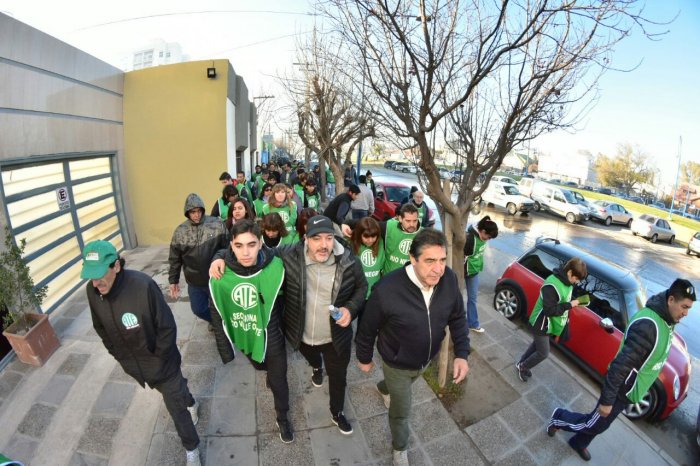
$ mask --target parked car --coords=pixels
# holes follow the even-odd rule
[[[608,188],[599,188],[595,191],[602,194],[611,195],[613,194],[612,190]]]
[[[572,181],[567,181],[563,183],[564,185],[572,187],[578,187],[578,184]]]
[[[666,209],[666,207],[664,203],[660,202],[657,201],[657,202],[652,203],[651,206],[652,207],[658,208],[664,210]]]
[[[546,183],[534,183],[530,197],[535,201],[534,210],[536,211],[545,210],[565,218],[569,223],[582,222],[588,219],[589,215],[588,208],[578,203],[572,192],[566,189]]]
[[[531,199],[520,194],[516,185],[507,183],[491,182],[485,191],[482,193],[481,198],[483,202],[505,208],[510,215],[515,215],[518,211],[526,214],[534,209],[534,203]]]
[[[589,218],[593,207],[592,203],[585,199],[585,198],[582,194],[577,191],[571,191],[572,194],[580,205],[585,206],[589,213]]]
[[[464,172],[461,170],[453,170],[451,171],[450,172],[450,178],[453,183],[460,183]]]
[[[700,232],[696,232],[690,239],[686,250],[686,254],[690,255],[691,253],[697,255],[695,256],[700,256]]]
[[[438,173],[440,178],[443,179],[447,179],[452,177],[452,175],[450,171],[444,168],[438,168]]]
[[[629,228],[632,224],[633,220],[633,215],[626,210],[623,205],[603,200],[594,201],[591,213],[591,217],[602,222],[607,226],[616,223],[625,225]]]
[[[631,230],[634,236],[638,235],[648,239],[653,243],[655,243],[659,240],[667,240],[671,245],[675,238],[675,232],[667,221],[655,216],[647,214],[643,214],[632,221]]]
[[[637,196],[632,196],[627,200],[631,200],[630,201],[644,205],[645,204],[644,200],[641,197]]]
[[[539,238],[533,247],[510,265],[498,280],[495,288],[494,307],[507,318],[530,317],[544,280],[555,268],[562,267],[571,257],[579,257],[587,264],[588,276],[574,287],[573,297],[589,294],[591,300],[589,305],[575,307],[569,311],[569,338],[565,342],[552,340],[564,353],[601,383],[605,378],[609,364],[618,352],[628,321],[646,304],[646,296],[637,278],[630,271],[574,247],[549,238]],[[689,389],[690,359],[685,341],[678,334],[674,334],[669,356],[658,378],[640,403],[629,405],[625,411],[627,417],[661,420],[669,416],[686,397]]]
[[[398,171],[405,173],[417,173],[417,168],[415,165],[408,163],[400,162],[395,164],[394,163],[393,170]]]
[[[396,210],[404,199],[408,198],[410,191],[410,187],[402,183],[390,182],[375,182],[375,186],[377,193],[375,200],[375,208],[373,217],[379,221],[388,220],[395,217]],[[429,209],[429,218],[434,218],[432,209]]]
[[[394,161],[390,161],[388,160],[384,162],[383,167],[383,168],[392,169],[394,164],[398,162]]]
[[[490,183],[496,182],[499,183],[505,183],[515,185],[519,184],[517,182],[517,181],[512,178],[505,176],[493,176],[490,181]]]

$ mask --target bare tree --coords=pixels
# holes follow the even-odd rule
[[[335,176],[337,192],[342,192],[344,188],[343,176],[344,172],[343,162],[351,159],[353,152],[362,141],[376,135],[375,128],[371,118],[370,103],[362,97],[356,77],[338,71],[347,62],[336,53],[330,53],[331,44],[315,36],[307,42],[297,45],[297,54],[301,72],[280,78],[291,104],[297,124],[297,134],[308,149],[317,154],[329,167]]]
[[[428,192],[444,214],[451,216],[450,231],[445,232],[453,245],[452,264],[461,264],[471,203],[485,188],[490,178],[511,150],[545,132],[572,127],[596,97],[596,84],[601,73],[609,67],[612,48],[637,25],[648,36],[636,0],[574,1],[524,0],[520,1],[396,0],[327,0],[323,10],[352,61],[345,69],[355,74],[364,74],[367,84],[379,103],[375,109],[377,121],[404,143],[404,147],[413,147],[417,163],[424,172]],[[443,133],[445,141],[456,141],[452,148],[466,168],[454,198],[443,192],[434,156],[435,133]],[[486,182],[479,184],[481,174],[486,175]],[[461,266],[454,269],[461,276]]]

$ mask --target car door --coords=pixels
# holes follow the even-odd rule
[[[666,221],[662,219],[657,219],[656,225],[657,229],[658,239],[661,240],[667,240],[670,236],[670,228]]]
[[[618,223],[625,223],[625,222],[622,216],[622,209],[620,205],[618,204],[611,204],[610,207],[612,215],[613,222]]]
[[[592,300],[588,306],[579,306],[569,311],[569,320],[568,339],[562,344],[570,350],[581,360],[596,372],[602,375],[606,373],[610,362],[616,354],[623,336],[625,321],[620,311],[621,307],[622,292],[613,285],[590,273],[575,289],[574,298],[588,293]],[[601,320],[606,317],[610,318],[615,326],[612,333],[608,333],[601,325]]]
[[[567,214],[567,208],[568,206],[566,200],[563,195],[559,190],[553,190],[553,194],[551,204],[552,210],[561,215],[564,216]]]

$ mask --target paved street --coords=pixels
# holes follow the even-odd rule
[[[14,361],[0,373],[0,451],[32,465],[184,465],[184,453],[158,392],[141,388],[125,375],[109,355],[93,331],[83,291],[79,291],[50,317],[61,338],[62,345],[43,368],[34,368]],[[364,375],[351,362],[346,412],[355,429],[353,436],[342,436],[329,420],[327,382],[318,390],[310,384],[310,370],[300,355],[290,354],[291,419],[297,432],[294,444],[282,445],[275,429],[271,394],[264,386],[264,373],[256,373],[243,356],[223,367],[205,323],[196,322],[185,299],[171,304],[178,323],[178,340],[183,352],[183,370],[192,390],[201,403],[198,430],[202,438],[201,450],[207,465],[291,464],[295,465],[390,464],[391,447],[386,410],[374,386],[380,374]],[[569,434],[559,432],[553,440],[544,434],[545,421],[556,405],[585,410],[593,408],[598,388],[580,380],[555,356],[538,367],[538,377],[525,384],[516,379],[512,361],[528,345],[528,334],[490,309],[490,296],[480,296],[480,311],[486,334],[473,336],[472,370],[463,399],[476,407],[490,405],[496,408],[484,417],[473,419],[465,429],[461,430],[422,379],[415,384],[409,460],[411,464],[442,465],[519,464],[584,464],[564,442]],[[606,434],[591,445],[594,465],[650,465],[677,464],[633,424],[621,417]],[[126,252],[127,266],[150,273],[165,290],[167,248],[149,247]],[[494,396],[478,381],[488,380],[511,393],[509,399]]]

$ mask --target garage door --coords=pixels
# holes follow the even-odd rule
[[[35,284],[39,287],[48,285],[48,295],[42,307],[43,312],[50,312],[69,294],[80,286],[81,250],[85,244],[97,239],[110,240],[120,252],[123,248],[122,231],[118,207],[119,203],[115,193],[115,161],[112,155],[96,157],[57,160],[29,166],[18,164],[2,167],[2,194],[10,229],[18,245],[21,240],[26,240],[25,257]]]

